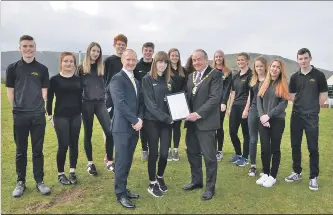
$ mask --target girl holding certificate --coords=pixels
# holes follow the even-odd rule
[[[184,91],[186,84],[187,77],[185,69],[182,66],[180,58],[180,53],[178,49],[174,48],[173,48],[169,50],[168,55],[170,59],[171,65],[171,78],[174,84],[175,89],[173,90],[177,93],[178,92]],[[170,146],[168,156],[168,161],[179,161],[179,156],[178,149],[180,141],[181,133],[181,125],[182,121],[180,120],[174,122],[172,131],[173,135],[174,151],[172,154],[171,145]]]
[[[144,123],[148,132],[148,145],[149,149],[148,164],[149,183],[148,192],[155,197],[162,197],[164,191],[165,193],[168,189],[163,177],[165,169],[166,169],[168,153],[170,144],[171,144],[172,126],[173,121],[170,115],[166,99],[166,95],[173,93],[174,89],[171,77],[171,71],[169,58],[167,53],[160,51],[155,55],[150,72],[144,77],[142,83],[145,107],[146,107],[144,115]],[[159,157],[157,172],[156,175],[156,162]],[[160,148],[158,151],[158,145],[160,141]]]

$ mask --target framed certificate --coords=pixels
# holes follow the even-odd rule
[[[178,121],[186,118],[190,113],[188,105],[184,91],[179,93],[176,93],[167,95],[166,98],[171,116],[173,120],[174,121]]]

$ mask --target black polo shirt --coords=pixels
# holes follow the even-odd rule
[[[22,59],[8,66],[6,72],[6,87],[10,88],[14,88],[14,92],[13,113],[37,113],[35,114],[45,113],[44,100],[42,94],[42,88],[49,88],[49,75],[48,68],[34,59],[31,63],[27,63]]]
[[[232,91],[235,91],[235,95],[233,105],[246,105],[249,94],[250,87],[249,85],[252,75],[252,70],[249,68],[247,72],[245,74],[241,75],[240,76],[240,71],[236,74],[234,76],[232,82]]]
[[[293,111],[303,115],[318,115],[320,111],[319,94],[323,92],[328,92],[328,87],[326,78],[324,73],[313,67],[310,72],[306,75],[302,74],[300,70],[292,75],[290,79],[289,88],[289,93],[296,93],[295,98],[293,106]]]

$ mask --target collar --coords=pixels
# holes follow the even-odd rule
[[[300,68],[297,73],[299,74],[297,75],[304,75],[305,76],[309,74],[315,70],[315,68],[312,64],[311,66],[312,68],[308,73],[304,74],[300,71],[302,70]]]
[[[124,68],[121,69],[127,74],[129,78],[132,78],[134,76],[133,72],[129,71]]]
[[[24,60],[22,56],[21,58],[21,62],[24,64],[30,65],[34,63],[36,63],[36,58],[34,57],[33,61],[29,63],[28,63],[25,61]]]
[[[197,72],[201,74],[201,78],[202,76],[209,66],[208,64],[202,71],[199,71]]]

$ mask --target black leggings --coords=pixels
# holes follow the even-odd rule
[[[217,145],[217,151],[222,151],[224,140],[224,132],[223,125],[226,111],[222,112],[220,110],[220,127],[221,128],[217,129],[216,133]]]
[[[182,122],[180,119],[179,121],[175,121],[172,126],[173,139],[174,147],[175,148],[179,148],[180,139],[181,135],[181,126]],[[169,148],[171,148],[171,143],[170,146]]]
[[[242,119],[242,114],[245,107],[244,105],[233,105],[231,109],[230,117],[229,122],[229,127],[230,137],[234,147],[236,155],[242,156],[247,159],[249,154],[249,133],[247,117],[246,119]],[[240,140],[238,136],[238,129],[241,124],[244,141],[243,146],[243,155],[241,149],[241,144]]]
[[[280,149],[281,141],[285,126],[285,120],[286,119],[282,118],[280,119],[272,119],[269,121],[270,125],[270,128],[265,127],[264,128],[260,121],[259,124],[259,130],[261,145],[261,157],[263,168],[264,174],[270,175],[274,178],[276,178],[278,171],[281,157],[281,153]],[[270,166],[271,162],[272,160],[272,166],[271,164]]]
[[[68,147],[69,147],[70,151],[69,153],[70,161],[70,168],[76,168],[78,156],[78,142],[80,133],[81,125],[81,114],[69,118],[61,117],[54,116],[54,125],[58,141],[57,164],[58,172],[64,172],[64,169]]]
[[[157,176],[163,176],[166,168],[169,147],[171,143],[171,134],[172,126],[162,122],[149,120],[145,120],[145,125],[147,129],[148,133],[148,144],[149,149],[148,164],[148,172],[150,181],[156,181],[156,163],[159,156]],[[160,150],[157,149],[160,141]]]
[[[88,161],[93,161],[92,152],[92,143],[91,141],[93,128],[94,114],[96,115],[106,137],[106,151],[108,160],[111,161],[113,160],[113,145],[114,147],[113,139],[111,131],[111,120],[104,101],[90,101],[84,100],[83,103],[83,108],[82,117],[84,128],[84,146],[86,154]]]

